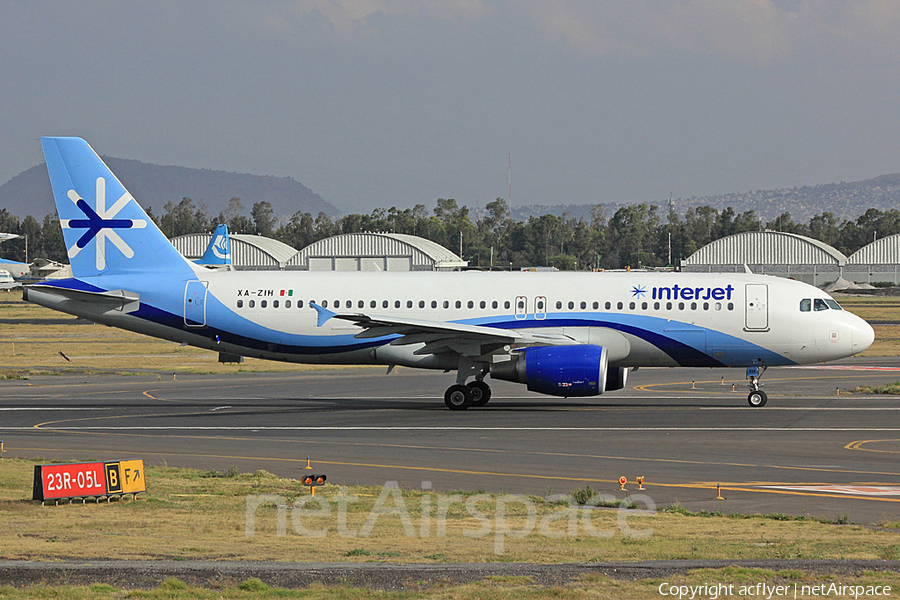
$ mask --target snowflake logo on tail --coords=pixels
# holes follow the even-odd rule
[[[117,214],[134,198],[126,191],[110,208],[106,210],[106,187],[104,178],[98,177],[96,181],[96,211],[73,189],[68,191],[67,196],[85,214],[85,219],[60,219],[61,227],[65,229],[86,229],[85,233],[78,239],[72,247],[67,248],[70,259],[78,255],[92,240],[96,238],[96,268],[100,272],[106,268],[106,241],[109,240],[128,260],[134,256],[134,252],[117,233],[116,229],[142,229],[148,225],[144,219],[116,219]]]

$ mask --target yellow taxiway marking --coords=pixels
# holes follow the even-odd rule
[[[852,450],[856,450],[868,452],[883,453],[900,454],[900,450],[886,450],[862,447],[863,445],[879,443],[883,443],[900,442],[900,439],[879,439],[875,440],[860,440],[852,442],[844,446],[845,449]]]
[[[592,483],[617,484],[618,479],[607,479],[583,477],[568,477],[559,475],[541,474],[509,473],[498,471],[483,471],[408,465],[316,460],[319,465],[346,466],[391,470],[406,470],[422,472],[529,479]],[[807,491],[768,489],[749,487],[744,483],[733,486],[722,486],[722,491],[740,491],[752,493],[761,493],[865,500],[884,502],[900,502],[900,498],[893,498],[812,492]],[[267,461],[295,463],[306,463],[306,458],[292,458],[168,452],[141,452],[145,455],[166,456],[183,456],[199,458],[213,458],[234,460]],[[646,485],[649,492],[653,487],[701,489],[716,489],[715,485],[691,483],[663,483],[653,482]],[[48,448],[17,448],[21,450],[39,452],[71,452],[71,450]],[[626,491],[633,492],[638,490],[632,489]]]
[[[353,446],[399,448],[425,450],[471,452],[506,454],[524,454],[540,456],[661,463],[725,466],[747,468],[761,468],[794,471],[824,472],[866,475],[900,476],[899,472],[863,471],[815,467],[780,465],[764,465],[747,463],[704,461],[643,457],[634,457],[520,450],[486,449],[482,448],[438,447],[419,445],[378,444],[355,442],[340,442],[341,445]],[[192,411],[187,413],[157,413],[138,415],[114,415],[47,421],[33,425],[33,429],[64,434],[141,437],[152,438],[197,439],[240,441],[261,441],[266,438],[233,436],[197,436],[162,434],[148,434],[57,429],[48,426],[71,422],[167,416],[194,416],[207,415],[207,412]],[[287,440],[276,438],[267,438],[274,441],[283,442],[320,444],[324,443],[333,446],[336,442],[320,442],[308,440]],[[854,442],[844,447],[848,449],[860,449],[850,447],[858,442]],[[241,414],[234,412],[230,414]]]
[[[827,375],[804,377],[778,377],[770,376],[766,381],[775,382],[832,379],[871,378],[872,376],[897,378],[899,373],[893,372],[867,372],[855,375],[842,371],[840,375]],[[721,385],[721,379],[717,380],[689,381],[673,382],[651,383],[632,387],[632,389],[642,391],[656,391],[649,389],[666,386],[670,386],[711,385],[717,385],[720,387],[726,387],[731,383],[738,385],[746,383],[746,379],[742,380],[726,381],[725,386]],[[721,391],[721,390],[708,389],[702,390],[690,389],[692,390],[671,390],[680,393],[705,393]]]

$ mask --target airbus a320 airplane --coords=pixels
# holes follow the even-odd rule
[[[867,349],[875,338],[867,322],[843,310],[829,295],[810,285],[781,278],[748,274],[627,273],[251,272],[215,270],[190,262],[179,253],[86,142],[78,138],[50,137],[41,140],[74,277],[26,286],[25,300],[101,323],[226,354],[302,363],[399,365],[457,372],[456,383],[445,392],[445,404],[454,411],[487,404],[492,393],[484,377],[524,383],[528,390],[561,397],[592,396],[623,388],[630,367],[746,367],[750,386],[749,405],[764,406],[768,398],[759,388],[759,376],[769,366],[816,363],[847,357]]]

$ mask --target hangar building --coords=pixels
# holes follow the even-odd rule
[[[261,270],[284,269],[287,263],[297,252],[294,248],[275,239],[255,235],[230,233],[232,260],[235,270]],[[209,233],[181,235],[170,240],[179,252],[190,260],[201,258],[213,235]]]
[[[742,272],[745,264],[754,273],[789,277],[819,286],[832,282],[840,276],[848,257],[826,243],[801,235],[768,230],[764,231],[740,233],[716,240],[708,244],[681,262],[682,272]]]
[[[872,242],[855,252],[847,258],[844,268],[844,278],[859,283],[885,282],[900,283],[900,234],[894,234]]]
[[[445,271],[466,267],[468,263],[449,250],[432,241],[412,235],[389,233],[354,233],[335,236],[318,241],[299,251],[289,262],[287,268],[316,271]]]
[[[346,271],[441,271],[461,269],[469,263],[437,243],[415,236],[390,233],[355,233],[340,235],[318,241],[299,251],[288,245],[270,238],[245,234],[230,234],[233,266],[237,270],[279,270]],[[212,237],[210,233],[182,235],[171,240],[176,249],[189,259],[194,260],[202,256]]]

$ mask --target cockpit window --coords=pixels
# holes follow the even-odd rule
[[[829,298],[824,300],[827,305],[832,309],[837,310],[843,310],[842,307],[834,300]]]
[[[824,299],[816,298],[814,301],[814,310],[817,311],[828,310],[829,308]]]
[[[811,299],[802,299],[800,302],[800,311],[803,312],[809,312],[811,309],[812,303]]]

